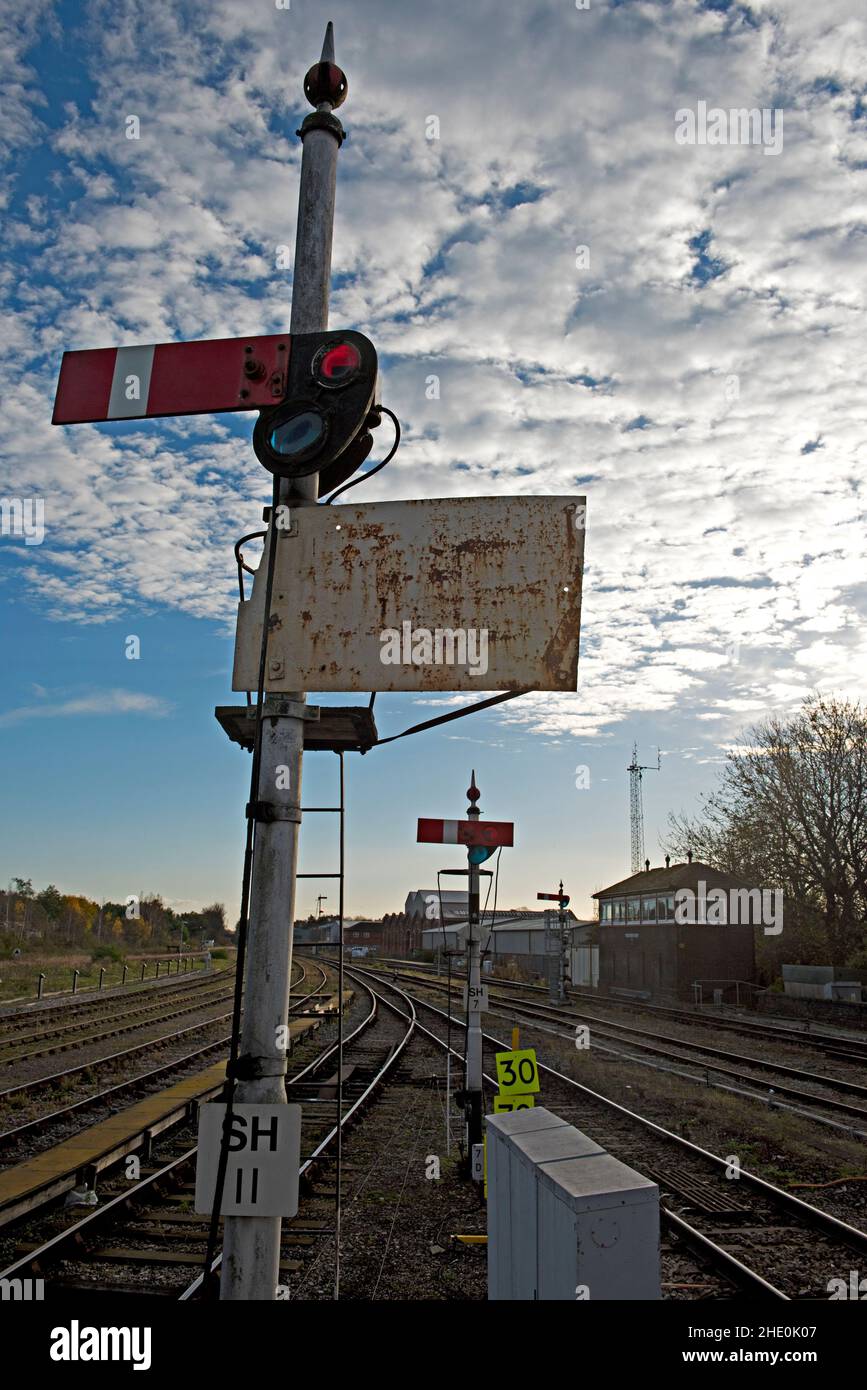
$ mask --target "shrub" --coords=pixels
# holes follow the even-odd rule
[[[109,961],[122,963],[124,959],[124,953],[119,947],[109,944],[100,944],[93,950],[91,958],[93,962],[102,961]]]

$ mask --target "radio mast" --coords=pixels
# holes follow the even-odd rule
[[[661,770],[661,753],[657,747],[657,765],[639,765],[638,760],[638,750],[637,743],[633,743],[632,763],[627,767],[630,777],[630,815],[631,837],[631,868],[633,873],[641,872],[645,858],[642,774],[645,770]]]

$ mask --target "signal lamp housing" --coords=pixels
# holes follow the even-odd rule
[[[378,381],[378,358],[373,344],[359,332],[347,331],[292,335],[285,397],[278,405],[261,410],[253,433],[253,447],[260,462],[272,473],[289,478],[321,473],[319,493],[336,485],[329,479],[339,475],[340,482],[354,472],[370,451],[372,441],[367,431],[379,423],[376,401]]]

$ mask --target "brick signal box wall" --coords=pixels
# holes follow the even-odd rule
[[[647,992],[653,997],[673,996],[693,1000],[693,981],[752,981],[755,973],[754,927],[748,924],[719,926],[691,923],[682,925],[657,923],[644,925],[610,926],[599,932],[599,988],[606,991],[612,988]]]

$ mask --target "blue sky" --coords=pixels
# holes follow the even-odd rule
[[[401,416],[405,440],[395,461],[352,498],[585,492],[589,503],[578,692],[536,696],[349,761],[349,906],[360,914],[393,910],[452,860],[413,842],[416,815],[461,815],[470,768],[475,766],[486,814],[516,821],[516,848],[502,855],[500,903],[524,904],[563,875],[579,912],[590,911],[589,893],[628,871],[628,764],[634,739],[647,763],[661,744],[664,770],[645,776],[648,854],[656,861],[668,811],[693,810],[743,728],[769,711],[786,712],[813,689],[860,695],[866,670],[864,482],[865,24],[854,3],[610,0],[421,5],[274,3],[34,4],[8,11],[3,60],[4,353],[0,496],[44,503],[43,544],[0,535],[0,733],[6,794],[0,806],[0,882],[15,874],[101,898],[153,890],[184,906],[220,900],[237,913],[248,759],[219,732],[212,707],[229,701],[235,587],[231,543],[258,524],[270,482],[249,449],[252,415],[56,429],[48,423],[62,349],[282,331],[288,323],[292,269],[277,268],[279,247],[294,243],[303,79],[331,17],[351,93],[340,114],[351,136],[340,153],[331,324],[365,331],[381,350],[385,401]],[[783,111],[783,148],[676,143],[676,111],[707,106]],[[376,716],[385,735],[449,706],[450,697],[379,696]],[[319,804],[333,786],[336,760],[318,753],[306,759],[304,799]],[[332,868],[329,826],[312,823],[303,832],[303,869]],[[319,886],[302,883],[298,910],[311,908]],[[140,637],[141,659],[125,658],[127,635]],[[140,140],[125,138],[128,115],[140,117]],[[576,789],[576,766],[589,767],[590,788]],[[438,400],[424,392],[432,372],[441,379]]]

